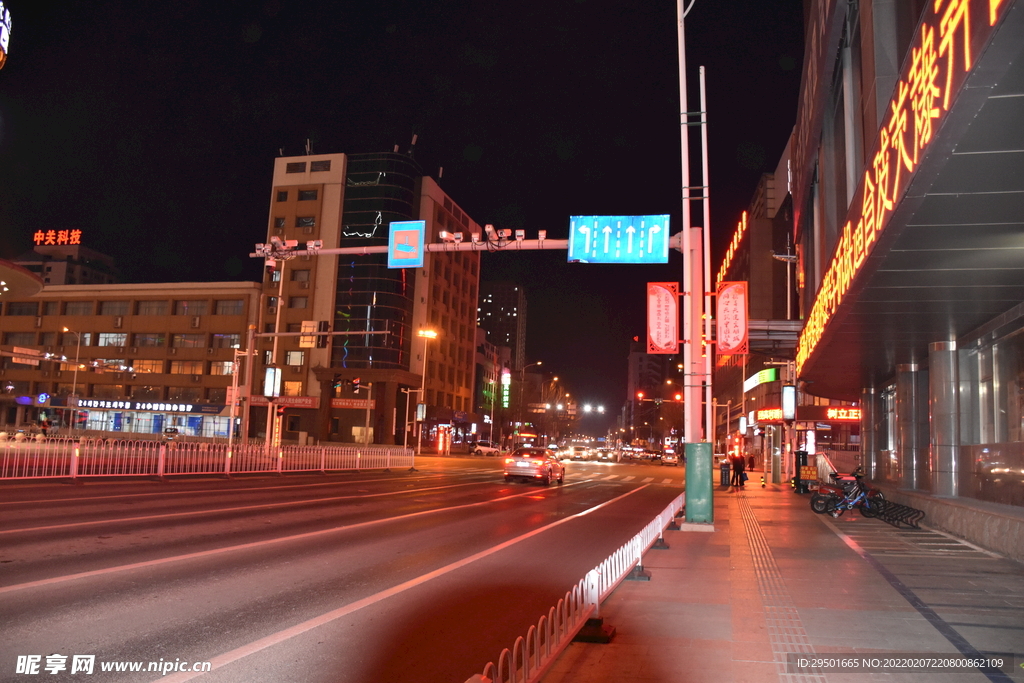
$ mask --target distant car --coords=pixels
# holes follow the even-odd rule
[[[597,460],[604,462],[614,462],[616,459],[615,454],[612,450],[608,449],[597,449]]]
[[[571,460],[586,461],[591,459],[590,449],[584,446],[575,445],[568,448],[568,455]]]
[[[669,465],[678,466],[680,463],[680,459],[678,454],[673,452],[665,452],[661,457],[661,465]]]
[[[494,456],[500,454],[500,448],[495,444],[490,441],[485,440],[481,440],[472,445],[470,452],[475,455],[480,456]]]
[[[511,482],[515,480],[528,481],[539,481],[547,487],[553,480],[562,485],[565,475],[565,468],[552,451],[542,447],[527,447],[515,449],[504,461],[504,477],[506,482]]]
[[[656,461],[661,459],[662,453],[659,451],[649,449],[645,449],[639,453],[639,459],[646,461]]]

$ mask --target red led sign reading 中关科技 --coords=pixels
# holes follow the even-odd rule
[[[81,239],[82,231],[77,229],[69,230],[37,230],[33,235],[33,240],[36,245],[76,245],[81,244]]]
[[[906,189],[941,120],[973,65],[973,50],[985,45],[988,35],[1009,3],[1004,0],[935,0],[928,3],[914,40],[910,57],[896,86],[885,123],[879,131],[874,155],[864,174],[859,208],[851,208],[852,217],[845,225],[799,340],[796,359],[798,373],[819,342],[828,324]]]

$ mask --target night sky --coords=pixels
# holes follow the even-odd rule
[[[415,158],[442,186],[476,222],[565,238],[570,214],[672,214],[672,233],[679,232],[681,195],[675,3],[580,0],[508,3],[432,0],[313,2],[305,0],[140,3],[136,2],[5,0],[13,22],[8,62],[0,72],[0,257],[11,258],[31,249],[34,230],[81,228],[85,245],[115,257],[128,282],[258,280],[262,264],[247,255],[265,237],[274,156],[302,154],[309,138],[313,153],[407,151],[416,133]],[[802,58],[802,4],[800,0],[698,0],[686,20],[690,110],[698,109],[697,68],[707,67],[713,269],[762,172],[773,172],[794,124]],[[528,357],[563,378],[579,399],[605,404],[614,414],[624,399],[628,341],[645,332],[644,283],[680,279],[679,255],[666,266],[567,265],[565,252],[485,255],[482,279],[520,281],[529,296]]]

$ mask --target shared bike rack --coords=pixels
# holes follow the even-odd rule
[[[919,529],[920,527],[918,523],[925,515],[924,511],[905,505],[886,500],[871,503],[877,511],[875,517],[895,527],[899,528],[901,524],[905,524],[909,527]]]

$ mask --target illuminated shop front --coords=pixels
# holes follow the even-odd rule
[[[857,402],[862,414],[857,439],[869,477],[902,490],[931,497],[928,506],[955,497],[1024,506],[1024,279],[1020,278],[1024,175],[1019,122],[1024,119],[1024,5],[1018,0],[941,0],[897,6],[890,19],[876,11],[881,3],[816,0],[809,5],[804,78],[792,157],[794,222],[799,256],[803,327],[795,358],[801,389],[816,397]],[[816,446],[821,450],[822,430],[815,430]],[[929,517],[946,514],[929,507]]]
[[[179,435],[227,438],[230,422],[230,406],[219,404],[199,404],[97,399],[79,399],[77,408],[66,406],[62,399],[52,399],[51,405],[57,415],[62,415],[72,429],[130,434],[164,434],[166,429],[176,429]]]

